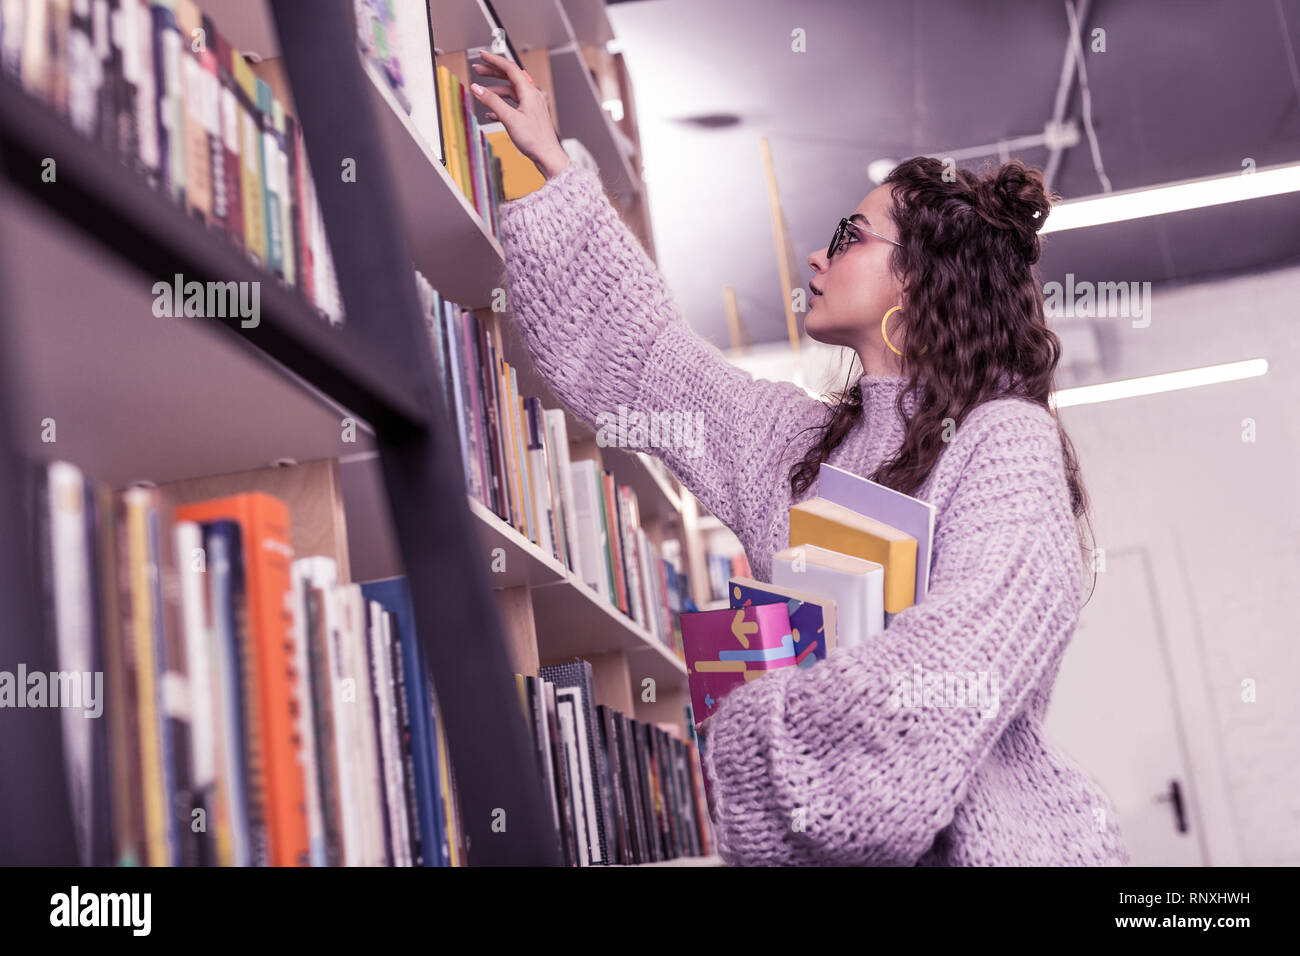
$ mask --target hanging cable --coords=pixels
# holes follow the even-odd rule
[[[1104,193],[1112,192],[1111,184],[1105,173],[1098,142],[1092,120],[1091,97],[1081,39],[1081,29],[1073,0],[1065,0],[1065,4],[1077,66],[1082,99],[1084,126],[1089,142],[1093,164]]]

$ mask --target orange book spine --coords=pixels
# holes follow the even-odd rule
[[[179,507],[175,519],[200,522],[225,519],[235,521],[241,526],[250,630],[258,679],[257,686],[271,865],[282,866],[308,865],[309,855],[306,792],[300,749],[302,740],[297,723],[302,705],[298,700],[293,623],[287,598],[291,590],[291,565],[293,558],[288,507],[280,500],[264,493],[250,493]]]

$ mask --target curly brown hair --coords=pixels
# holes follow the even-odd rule
[[[1013,159],[984,174],[951,168],[931,157],[916,157],[899,163],[881,183],[892,187],[892,216],[901,245],[892,250],[890,267],[903,281],[903,372],[908,381],[898,396],[897,410],[904,418],[904,397],[911,392],[917,399],[900,447],[870,478],[907,494],[916,494],[942,452],[945,421],[951,419],[958,427],[975,407],[994,398],[1018,395],[1051,411],[1060,434],[1071,501],[1083,553],[1092,550],[1089,505],[1073,445],[1048,401],[1060,355],[1060,341],[1045,322],[1042,285],[1034,267],[1040,258],[1042,239],[1038,234],[1058,197],[1048,193],[1041,172]],[[862,416],[863,395],[856,383],[831,398],[826,419],[807,454],[790,469],[790,491],[797,498],[811,486],[819,468]]]

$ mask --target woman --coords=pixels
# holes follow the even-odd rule
[[[683,483],[741,539],[757,578],[768,580],[772,554],[788,545],[788,509],[816,493],[818,464],[825,461],[931,502],[937,510],[930,586],[926,599],[898,614],[882,636],[866,646],[842,647],[810,669],[786,668],[732,691],[708,722],[704,764],[712,785],[719,853],[730,864],[977,865],[1087,865],[1128,863],[1111,802],[1078,766],[1042,739],[1042,723],[1055,677],[1084,599],[1080,531],[1088,507],[1071,446],[1047,402],[1060,345],[1044,322],[1040,287],[1032,272],[1050,205],[1040,174],[1012,161],[983,179],[960,170],[946,182],[941,163],[922,157],[904,162],[835,229],[831,245],[810,255],[808,335],[855,351],[866,374],[828,409],[792,384],[754,380],[687,328],[659,272],[610,204],[596,175],[570,163],[556,138],[545,97],[517,66],[487,52],[476,72],[510,81],[513,103],[476,84],[474,92],[548,179],[543,188],[502,208],[501,222],[512,309],[539,370],[569,406],[588,422],[623,405],[644,412],[686,412],[704,418],[703,447],[656,449]],[[996,688],[997,706],[981,708],[898,691],[917,675],[980,676]]]

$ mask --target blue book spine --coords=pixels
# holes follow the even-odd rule
[[[405,578],[390,578],[361,584],[362,594],[367,601],[375,601],[396,617],[403,670],[407,676],[406,685],[411,736],[412,763],[415,777],[415,790],[421,866],[440,866],[443,825],[438,805],[438,764],[433,730],[432,701],[428,693],[428,682],[419,676],[427,674],[415,626],[413,607]]]
[[[231,520],[202,524],[212,624],[212,647],[215,651],[214,668],[218,677],[218,706],[221,748],[218,757],[221,774],[225,777],[230,816],[232,859],[233,866],[248,866],[254,863],[244,747],[247,733],[244,718],[246,704],[240,660],[239,635],[236,625],[237,604],[243,597],[241,540],[239,525]]]
[[[164,621],[161,573],[161,541],[160,520],[156,507],[150,507],[147,517],[148,555],[149,571],[152,582],[150,597],[150,609],[155,665],[155,685],[158,689],[157,711],[161,749],[161,767],[167,814],[167,847],[168,865],[179,866],[181,862],[178,804],[183,798],[178,792],[176,768],[177,754],[176,733],[179,729],[168,714],[163,689],[168,668],[167,647],[164,632]]]

